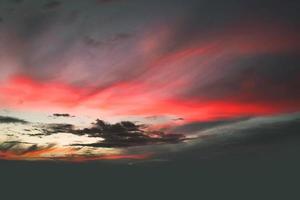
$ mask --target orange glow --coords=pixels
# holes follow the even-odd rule
[[[96,161],[99,160],[124,160],[122,159],[129,160],[142,160],[150,158],[153,155],[150,153],[146,153],[148,154],[123,154],[111,155],[93,156],[77,156],[73,157],[70,159],[68,159],[68,161],[77,162]]]
[[[76,152],[76,150],[71,148],[60,148],[55,147],[51,148],[48,148],[32,151],[27,152],[23,153],[18,153],[10,151],[6,151],[4,152],[0,151],[0,157],[1,159],[10,160],[51,160],[51,158],[55,158],[58,155],[70,155]],[[57,155],[52,157],[51,156],[51,155]]]
[[[28,152],[21,154],[9,151],[4,152],[0,151],[0,159],[9,160],[38,160],[42,161],[53,160],[65,161],[76,162],[95,161],[100,160],[123,160],[121,159],[138,160],[147,159],[151,157],[152,155],[151,153],[143,154],[116,154],[102,155],[96,156],[98,155],[88,156],[84,155],[76,154],[78,152],[74,149],[70,148],[61,148],[55,147],[57,148],[49,148],[33,151]]]

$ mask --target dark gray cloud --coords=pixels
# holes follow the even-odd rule
[[[252,118],[248,117],[241,117],[239,118],[228,119],[218,120],[208,121],[194,122],[190,123],[180,126],[176,127],[169,131],[176,133],[179,133],[188,134],[206,130],[206,129],[215,128],[219,126],[229,125],[237,122],[241,122]]]
[[[99,41],[93,38],[87,36],[83,38],[83,42],[88,46],[95,48],[99,47],[100,46],[106,44],[101,41]]]
[[[12,117],[4,116],[0,116],[0,123],[23,123],[21,124],[29,123],[27,121],[20,119]]]
[[[241,134],[234,134],[229,137],[225,139],[218,138],[217,140],[219,143],[219,147],[214,147],[219,149],[218,154],[222,154],[222,149],[227,149],[227,153],[239,154],[244,153],[251,152],[259,154],[263,154],[269,151],[277,152],[283,150],[277,147],[283,146],[284,148],[288,148],[288,144],[298,143],[300,138],[299,136],[300,128],[300,121],[299,117],[293,120],[271,123],[249,128],[241,131]]]
[[[268,159],[270,155],[277,157],[282,151],[291,152],[299,152],[300,130],[300,119],[299,114],[287,120],[283,118],[277,119],[271,117],[263,118],[252,118],[248,120],[230,124],[226,124],[229,126],[216,125],[217,132],[209,137],[200,137],[202,142],[185,151],[178,152],[172,155],[168,155],[168,158],[173,159],[178,161],[191,160],[195,161],[212,159],[216,158],[220,159],[235,159],[240,158],[247,159],[255,155],[261,158]],[[211,126],[211,130],[215,129]],[[161,156],[163,159],[164,155]]]
[[[97,0],[95,1],[99,4],[104,4],[109,3],[118,2],[125,1],[123,0]]]
[[[112,36],[108,38],[109,39],[103,40],[99,39],[88,36],[83,37],[83,42],[88,46],[94,48],[98,48],[104,45],[105,46],[107,47],[113,45],[118,44],[123,41],[124,41],[133,37],[134,36],[128,33],[119,33]]]
[[[81,130],[75,131],[76,134],[87,134],[91,137],[100,137],[105,139],[105,141],[97,143],[81,145],[82,144],[73,144],[76,146],[82,146],[105,147],[119,147],[140,146],[152,144],[177,143],[184,141],[185,137],[181,134],[165,134],[159,131],[145,131],[139,126],[133,123],[128,121],[124,121],[119,123],[113,124],[109,124],[101,120],[97,120],[93,127]]]
[[[32,152],[35,152],[41,150],[46,150],[50,149],[55,146],[55,144],[51,144],[44,146],[40,146],[37,144],[30,143],[26,142],[18,141],[6,141],[8,142],[4,142],[0,143],[0,153],[3,153],[2,155],[0,154],[0,158],[1,160],[1,156],[6,156],[5,153],[12,154],[13,154],[16,156],[22,156]]]
[[[7,141],[3,142],[0,142],[0,152],[15,152],[19,154],[22,154],[30,151],[34,151],[38,149],[36,144],[26,142],[18,141]],[[24,147],[25,146],[27,147]]]
[[[55,22],[55,18],[54,14],[50,14],[42,12],[36,10],[36,8],[32,8],[30,13],[19,17],[18,15],[17,19],[14,23],[14,25],[17,30],[17,33],[24,42],[27,41],[34,41],[42,34],[51,27],[51,25]]]
[[[128,33],[119,33],[117,34],[113,37],[111,39],[112,42],[117,42],[128,39],[132,37],[132,35]]]
[[[73,133],[74,129],[74,125],[70,124],[44,124],[39,127],[40,128],[42,133],[37,135],[40,136],[42,135],[40,134],[46,135],[44,136],[60,133]],[[37,136],[35,135],[34,135],[32,136]]]
[[[140,146],[154,144],[159,144],[176,143],[183,142],[185,139],[184,135],[179,133],[177,134],[167,134],[161,131],[150,131],[144,130],[145,125],[136,125],[135,123],[128,121],[123,121],[118,123],[112,124],[103,121],[98,119],[91,127],[82,129],[76,129],[73,125],[69,124],[46,124],[41,126],[40,129],[43,132],[40,134],[32,134],[31,136],[44,136],[56,134],[61,133],[69,133],[81,136],[86,135],[90,137],[101,138],[105,140],[98,143],[90,144],[74,144],[74,146],[81,146],[104,147],[108,148],[119,147],[123,147]]]
[[[60,1],[50,1],[44,5],[43,8],[45,10],[55,10],[61,7],[62,6],[62,2]]]
[[[15,146],[21,143],[18,141],[10,141],[8,142],[4,142],[0,143],[0,151],[4,152],[7,151],[8,151]]]
[[[51,116],[56,117],[75,117],[67,113],[55,113]]]
[[[233,135],[230,139],[230,142],[227,142],[227,144],[230,144],[248,147],[250,148],[251,146],[255,148],[255,146],[259,146],[277,144],[286,141],[284,140],[289,140],[292,138],[299,138],[300,128],[300,118],[297,118],[292,120],[283,122],[277,122],[247,129],[243,131],[244,136],[237,136]]]
[[[300,68],[298,67],[300,63],[297,55],[265,55],[263,56],[246,56],[230,63],[222,63],[225,65],[231,65],[231,69],[227,71],[225,69],[220,76],[211,77],[211,80],[205,84],[197,84],[198,80],[194,80],[194,84],[186,90],[182,97],[211,100],[220,100],[224,99],[228,100],[248,102],[279,102],[289,99],[293,102],[300,100],[300,82],[298,81],[300,73]]]

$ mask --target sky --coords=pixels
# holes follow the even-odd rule
[[[288,124],[285,130],[289,133],[290,123],[298,124],[300,113],[300,68],[299,1],[293,0],[286,2],[277,0],[253,1],[230,0],[225,2],[210,0],[166,0],[162,1],[130,0],[0,0],[0,159],[15,160],[38,160],[89,161],[111,159],[141,160],[152,159],[166,152],[177,152],[200,145],[212,137],[239,135],[261,126],[268,128],[271,123],[275,126],[274,134],[278,133],[276,124]]]

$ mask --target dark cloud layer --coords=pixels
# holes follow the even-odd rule
[[[299,115],[289,120],[282,120],[265,123],[260,123],[263,122],[257,119],[258,124],[255,123],[247,127],[237,127],[240,125],[234,123],[230,124],[227,128],[218,125],[209,128],[213,129],[219,127],[219,134],[213,135],[211,137],[201,138],[206,141],[186,151],[178,152],[176,154],[169,156],[172,159],[183,162],[186,160],[190,160],[194,161],[215,159],[216,158],[220,159],[227,158],[223,161],[227,159],[233,159],[242,158],[246,160],[255,155],[261,158],[268,159],[265,155],[271,155],[276,158],[282,152],[299,152],[300,130],[300,119]],[[272,121],[272,118],[268,119]]]
[[[126,121],[114,124],[109,124],[101,120],[97,120],[91,127],[83,129],[77,129],[73,126],[69,124],[54,124],[44,125],[44,133],[42,137],[49,135],[61,133],[69,133],[81,136],[85,135],[96,138],[103,138],[105,141],[89,144],[71,144],[71,148],[93,147],[112,148],[119,148],[136,147],[127,151],[130,153],[155,151],[153,152],[159,152],[158,157],[163,159],[166,154],[169,159],[180,159],[181,154],[193,157],[194,160],[210,158],[228,153],[233,154],[247,153],[249,152],[262,154],[267,150],[273,150],[278,144],[300,139],[299,136],[300,121],[299,114],[274,117],[245,118],[207,122],[200,122],[186,125],[179,127],[173,131],[173,133],[180,132],[183,134],[165,134],[161,132],[153,131],[144,131],[142,127],[131,122]],[[9,156],[13,151],[14,155],[24,156],[29,155],[34,157],[36,152],[45,152],[53,150],[54,144],[50,144],[47,146],[17,141],[9,141],[0,143],[0,153],[4,156]],[[184,145],[182,142],[187,140],[184,135],[190,133],[196,133],[200,134],[197,139],[191,140],[191,144],[201,142],[197,145],[192,145],[185,150],[180,151],[175,154],[169,154],[164,147],[161,150],[159,146],[153,149],[154,144],[168,145],[172,144],[180,150]],[[203,131],[207,133],[213,133],[208,137],[202,137],[201,132]],[[87,157],[92,156],[88,154],[82,156]]]

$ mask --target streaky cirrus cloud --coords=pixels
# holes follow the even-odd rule
[[[34,12],[25,18],[17,16],[7,23],[12,26],[0,30],[5,39],[2,44],[3,55],[0,102],[1,107],[7,107],[19,109],[44,109],[51,113],[53,109],[59,109],[66,112],[80,110],[95,116],[102,114],[107,116],[118,115],[122,116],[135,115],[173,115],[190,120],[195,120],[233,116],[271,114],[299,110],[299,64],[298,59],[300,47],[298,32],[292,22],[286,23],[282,20],[267,22],[245,18],[244,22],[238,19],[225,23],[216,16],[216,23],[206,28],[200,23],[208,23],[196,12],[189,16],[186,12],[196,3],[193,1],[175,17],[158,22],[153,18],[146,27],[134,29],[141,21],[129,21],[123,29],[113,28],[105,21],[100,23],[108,27],[109,33],[102,35],[101,30],[91,28],[93,19],[102,15],[99,14],[88,15],[89,20],[84,23],[93,31],[87,32],[81,30],[83,19],[79,17],[75,23],[65,22],[65,15],[74,14],[61,10],[54,16],[50,13],[42,13],[38,12],[42,5],[69,5],[65,2],[51,1],[46,4],[36,4],[20,9],[24,11],[30,9]],[[130,5],[134,2],[129,1],[121,4]],[[201,21],[197,27],[196,18]],[[229,12],[227,6],[224,12]]]

